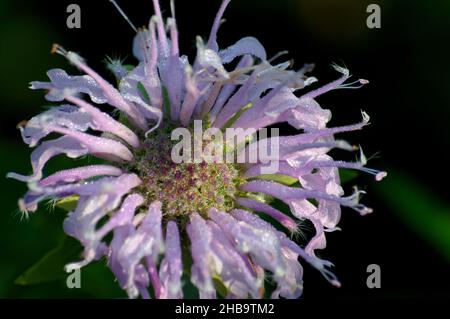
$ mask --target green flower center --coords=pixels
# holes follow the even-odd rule
[[[185,216],[194,212],[205,216],[212,207],[223,211],[228,211],[234,207],[234,200],[238,187],[243,181],[240,175],[238,165],[227,163],[207,163],[203,160],[199,163],[175,163],[171,157],[172,149],[177,142],[171,140],[171,127],[157,129],[144,140],[142,149],[137,152],[135,161],[130,169],[136,172],[143,182],[139,190],[149,204],[154,201],[161,201],[163,209],[163,214],[168,217]]]

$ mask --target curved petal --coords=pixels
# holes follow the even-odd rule
[[[106,244],[102,242],[103,237],[116,227],[127,224],[131,222],[136,208],[144,202],[142,196],[136,194],[130,195],[125,199],[120,209],[109,219],[107,223],[97,230],[97,225],[101,219],[105,217],[108,213],[117,208],[120,203],[122,196],[129,190],[117,188],[117,192],[104,193],[100,192],[99,194],[84,197],[79,200],[76,210],[70,213],[64,222],[64,229],[66,233],[73,237],[78,239],[84,246],[84,260],[66,265],[66,270],[70,271],[84,266],[90,262],[106,253]]]
[[[119,86],[121,94],[128,101],[136,103],[140,106],[146,118],[150,118],[155,119],[161,116],[162,101],[161,94],[161,88],[159,80],[155,81],[147,77],[144,68],[144,64],[141,63],[126,76],[122,80]],[[143,85],[150,99],[150,103],[154,103],[155,107],[144,101],[144,98],[139,90],[139,84]]]
[[[28,210],[33,211],[37,208],[37,204],[41,201],[49,198],[56,199],[73,195],[77,195],[81,197],[102,194],[125,194],[129,191],[143,182],[134,174],[124,174],[118,177],[106,177],[93,181],[59,185],[42,187],[37,184],[35,185],[31,184],[29,185],[30,189],[25,195],[22,201],[22,206]]]
[[[201,38],[197,36],[197,61],[200,66],[206,69],[211,68],[217,71],[218,75],[224,79],[228,79],[229,77],[228,73],[225,69],[219,56],[216,52],[208,48],[206,48]]]
[[[139,139],[137,135],[127,127],[121,123],[117,121],[106,113],[102,112],[97,108],[86,102],[76,97],[72,96],[66,96],[65,99],[72,103],[76,104],[83,111],[90,115],[92,120],[92,128],[103,132],[107,132],[113,134],[122,139],[128,143],[132,146],[136,148],[140,145]]]
[[[89,114],[80,112],[77,107],[70,105],[63,105],[58,107],[54,107],[34,117],[26,123],[24,127],[19,127],[23,139],[25,143],[32,147],[36,146],[42,138],[53,132],[51,128],[58,126],[64,127],[76,131],[85,131],[92,126],[91,118]]]
[[[211,210],[209,214],[210,218],[218,225],[219,225],[226,235],[234,240],[235,248],[242,253],[250,255],[253,262],[272,272],[275,280],[277,280],[285,275],[286,268],[285,263],[281,254],[281,245],[279,239],[272,229],[267,227],[265,228],[255,227],[246,223],[242,223],[235,219],[232,215],[214,210]]]
[[[31,161],[33,172],[33,174],[29,176],[22,175],[14,173],[8,173],[7,177],[26,182],[34,182],[42,178],[42,171],[47,161],[56,156],[61,154],[65,154],[71,158],[77,158],[89,153],[89,150],[77,140],[68,136],[64,136],[57,139],[44,142],[35,149],[34,150],[31,155]]]
[[[123,174],[122,169],[113,166],[107,165],[91,165],[87,166],[64,170],[55,173],[39,181],[38,184],[41,187],[51,186],[62,183],[72,183],[87,179],[92,177],[99,176],[119,176]]]
[[[118,141],[107,138],[94,136],[92,135],[63,128],[59,127],[51,126],[50,125],[49,130],[71,137],[74,139],[79,141],[81,145],[82,145],[88,149],[90,154],[98,157],[107,159],[108,160],[121,162],[126,161],[130,161],[133,159],[133,155],[130,151],[125,145]]]
[[[128,276],[126,287],[128,294],[132,299],[138,296],[138,289],[134,283],[136,268],[140,261],[145,257],[150,257],[155,261],[159,254],[163,252],[164,248],[164,244],[162,236],[162,227],[161,223],[162,219],[161,202],[155,202],[151,204],[147,213],[134,233],[128,236],[118,253],[118,260]]]
[[[241,189],[248,192],[263,193],[274,197],[284,201],[288,204],[293,201],[309,199],[323,200],[324,202],[334,206],[340,205],[352,208],[363,215],[370,213],[373,211],[358,202],[361,191],[357,191],[349,197],[341,197],[334,195],[327,194],[326,192],[321,191],[301,189],[287,186],[277,183],[265,181],[251,181],[241,186]]]
[[[175,222],[169,221],[167,225],[166,238],[165,245],[166,243],[166,251],[165,256],[160,265],[159,275],[163,288],[159,298],[174,299],[183,298],[183,294],[181,282],[181,277],[183,272],[183,268],[181,256],[181,248],[178,228]]]
[[[210,227],[206,224],[205,220],[196,213],[191,215],[190,222],[187,226],[187,232],[191,242],[191,249],[193,262],[191,270],[191,281],[196,286],[199,291],[200,297],[202,299],[213,299],[217,297],[212,278],[214,265],[215,262],[210,253],[211,250],[212,234]]]
[[[238,252],[233,246],[233,245],[225,235],[218,225],[213,222],[208,221],[213,237],[211,245],[211,250],[219,261],[221,267],[215,271],[217,271],[220,279],[229,291],[229,293],[239,298],[248,298],[249,294],[253,298],[261,298],[262,296],[264,277],[262,273],[256,273],[251,266],[248,257]]]
[[[136,106],[129,102],[121,95],[119,91],[96,72],[87,65],[81,57],[77,54],[73,52],[67,51],[60,47],[61,46],[56,45],[54,49],[58,53],[62,55],[78,68],[90,76],[96,82],[98,86],[102,91],[109,104],[124,112],[136,126],[143,130],[147,129],[148,125],[137,109]]]
[[[246,198],[237,198],[236,203],[247,208],[252,210],[256,212],[260,212],[264,213],[273,218],[292,232],[295,232],[297,228],[296,222],[291,218],[285,214],[269,205],[252,199]]]
[[[261,43],[257,39],[253,37],[245,37],[236,42],[235,44],[219,52],[219,56],[224,64],[232,62],[236,57],[246,55],[246,54],[255,56],[256,57],[263,61],[267,59],[267,55],[265,50]]]
[[[93,102],[100,104],[106,103],[107,99],[96,81],[90,75],[76,76],[69,76],[63,69],[53,69],[46,72],[51,82],[43,82],[35,81],[30,83],[30,88],[34,90],[39,89],[51,90],[46,94],[46,99],[50,101],[64,101],[64,91],[68,90],[74,93],[84,93],[89,95]]]
[[[214,21],[210,34],[208,42],[207,47],[215,51],[218,51],[217,39],[217,35],[220,25],[222,22],[222,18],[225,11],[231,0],[223,0],[221,5],[215,18]]]
[[[274,278],[277,282],[277,289],[273,292],[272,297],[276,298],[280,295],[285,298],[298,298],[302,294],[303,286],[303,269],[298,260],[299,250],[304,255],[303,250],[287,238],[285,234],[279,231],[275,230],[273,226],[259,218],[259,217],[244,210],[233,210],[231,213],[236,219],[264,232],[272,233],[278,237],[281,253],[281,257],[284,263],[284,275],[276,277]],[[293,249],[294,246],[297,249]]]

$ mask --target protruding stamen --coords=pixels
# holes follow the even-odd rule
[[[51,54],[59,54],[65,57],[67,57],[68,53],[63,47],[58,44],[54,43],[51,50]]]
[[[147,139],[149,135],[158,128],[159,128],[160,125],[162,121],[162,115],[161,113],[158,117],[157,122],[155,125],[145,132],[145,134],[144,134]]]
[[[135,26],[128,17],[125,13],[120,7],[115,0],[109,0],[115,7],[125,20],[136,33],[138,32],[137,28]]]
[[[353,82],[340,85],[337,89],[358,89],[364,86],[365,85],[369,84],[369,81],[365,79],[359,79]]]
[[[157,28],[158,36],[161,46],[163,52],[167,54],[168,52],[168,46],[167,37],[165,32],[163,16],[162,17],[161,8],[159,2],[159,0],[153,0],[153,4],[156,16],[157,16]]]
[[[176,20],[173,18],[169,18],[168,21],[168,26],[170,31],[170,35],[172,43],[171,50],[171,55],[174,56],[178,56],[179,52],[178,33],[177,27],[176,24]]]
[[[330,83],[303,95],[302,98],[314,98],[330,91],[333,90],[340,88],[344,83],[350,76],[349,70],[336,64],[332,64],[332,67],[338,72],[342,74],[342,76],[338,79]]]
[[[16,126],[16,128],[21,129],[25,127],[27,125],[28,121],[24,120],[20,121]]]
[[[174,0],[170,0],[170,6],[172,18],[175,19],[175,7]]]
[[[207,47],[210,48],[216,43],[217,33],[221,24],[223,15],[225,11],[231,0],[223,0],[223,1],[215,18],[207,44]]]
[[[338,72],[347,77],[351,76],[350,75],[349,71],[345,66],[345,65],[342,67],[335,63],[332,63],[331,66]]]
[[[311,166],[315,168],[328,167],[332,167],[349,169],[358,170],[372,175],[375,176],[376,181],[380,181],[385,177],[387,176],[387,172],[378,170],[376,169],[364,167],[364,162],[359,162],[361,163],[355,162],[356,163],[351,162],[337,161],[324,161],[320,162],[315,162],[311,163]]]
[[[369,124],[370,118],[370,117],[365,111],[361,110],[362,117],[363,119],[363,123],[368,124]]]
[[[150,60],[149,67],[148,65],[149,70],[153,70],[156,68],[158,56],[158,48],[156,36],[156,27],[158,18],[155,16],[151,18],[149,25],[150,37],[151,41],[150,46],[151,50],[150,51]]]
[[[289,51],[286,50],[284,51],[279,52],[267,61],[270,63],[271,63],[277,59],[285,55],[289,54]]]
[[[61,45],[55,43],[52,47],[51,53],[54,54],[58,54],[66,58],[69,62],[73,64],[79,68],[82,68],[78,65],[85,63],[84,62],[83,58],[76,53],[74,52],[65,50]]]

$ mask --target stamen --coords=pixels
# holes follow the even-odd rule
[[[156,124],[144,133],[145,138],[148,138],[149,134],[150,134],[158,128],[159,128],[160,125],[162,121],[163,116],[159,116]]]
[[[170,0],[170,6],[172,18],[176,19],[175,18],[175,7],[174,0]]]
[[[320,138],[328,136],[335,134],[343,133],[352,131],[361,130],[364,126],[368,125],[370,120],[370,116],[362,110],[362,122],[355,124],[337,127],[326,128],[322,129],[314,130],[308,133],[304,133],[288,137],[282,137],[286,142],[290,144],[309,143]]]
[[[336,80],[319,88],[305,94],[300,98],[316,98],[316,97],[335,89],[339,88],[349,77],[349,70],[343,67],[341,67],[333,63],[332,67],[337,71],[342,74],[342,76]]]
[[[369,84],[369,81],[365,79],[359,79],[353,82],[340,85],[337,89],[358,89],[364,86],[365,85]],[[351,85],[355,85],[358,84],[360,85],[354,86]]]
[[[178,56],[179,52],[178,33],[177,27],[176,24],[176,20],[173,18],[169,18],[168,21],[168,25],[170,32],[171,42],[172,40],[171,52],[172,56]]]
[[[387,176],[387,172],[378,170],[376,169],[364,167],[364,162],[360,162],[352,163],[354,162],[334,161],[325,161],[321,162],[318,162],[312,163],[312,167],[316,168],[331,167],[350,169],[357,170],[370,174],[374,176],[375,176],[376,181],[380,181],[385,177]]]
[[[20,121],[16,126],[16,128],[20,129],[25,127],[27,125],[28,121],[24,120]]]
[[[68,53],[63,47],[58,44],[54,43],[51,50],[51,54],[59,54],[65,57],[67,57]]]
[[[76,66],[81,69],[80,65],[85,63],[84,59],[76,53],[74,52],[65,50],[63,47],[58,44],[54,43],[52,47],[51,52],[53,54],[58,54],[66,58],[68,61]]]
[[[342,198],[343,201],[342,205],[349,207],[353,209],[359,213],[362,216],[369,214],[373,212],[373,209],[359,203],[361,193],[362,194],[366,194],[366,192],[358,189],[357,187],[354,187],[354,193],[348,197]]]
[[[289,54],[289,51],[286,50],[284,51],[279,52],[267,61],[270,63],[271,63],[275,60],[281,57],[282,56]]]
[[[215,18],[207,44],[207,47],[210,48],[216,43],[217,33],[221,24],[223,15],[227,7],[231,1],[232,0],[223,0],[223,1]]]
[[[150,38],[151,41],[150,46],[150,62],[148,67],[148,71],[150,72],[156,68],[158,56],[158,48],[156,36],[156,30],[157,20],[158,20],[156,16],[152,17],[149,24]]]
[[[161,46],[162,50],[166,55],[168,52],[168,45],[167,38],[164,27],[164,20],[161,12],[161,8],[159,2],[159,0],[153,0],[153,4],[156,16],[157,16],[157,28],[158,36]]]
[[[341,286],[341,283],[340,283],[335,275],[329,270],[325,268],[321,268],[323,269],[318,269],[327,281],[332,285],[338,288],[342,287]]]
[[[109,0],[115,7],[122,16],[136,33],[138,32],[137,28],[135,26],[124,12],[120,7],[115,0]]]
[[[350,75],[349,70],[345,67],[346,66],[342,67],[335,63],[332,63],[331,66],[338,72],[342,74],[348,78],[349,76],[350,78]]]
[[[308,63],[304,64],[302,68],[297,72],[303,74],[304,74],[312,72],[315,67],[315,64],[311,63]]]

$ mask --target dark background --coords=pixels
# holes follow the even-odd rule
[[[443,1],[272,0],[233,0],[225,15],[227,22],[222,26],[218,39],[220,47],[224,48],[244,36],[253,35],[261,41],[271,56],[282,50],[289,50],[289,57],[295,60],[294,68],[300,68],[305,62],[317,64],[313,73],[322,85],[339,76],[329,65],[333,62],[346,65],[355,77],[369,79],[371,84],[359,90],[337,90],[320,97],[319,103],[333,112],[332,126],[347,124],[359,121],[361,108],[371,115],[371,124],[362,131],[342,136],[355,144],[362,144],[367,155],[378,153],[378,157],[369,162],[369,166],[387,170],[390,176],[378,184],[369,176],[361,176],[351,181],[348,186],[358,184],[369,192],[362,201],[375,209],[375,214],[360,218],[354,211],[343,209],[342,230],[328,235],[328,246],[320,255],[336,263],[335,271],[343,285],[340,289],[333,288],[314,270],[305,265],[305,290],[302,298],[422,298],[449,297],[450,227],[449,174],[450,120],[450,1]],[[78,72],[59,56],[50,55],[51,44],[56,42],[86,58],[89,64],[106,77],[113,80],[102,62],[106,55],[127,57],[127,63],[136,63],[131,54],[131,44],[134,33],[107,0],[85,1],[24,1],[0,0],[0,99],[2,106],[0,121],[0,172],[3,177],[9,170],[26,173],[30,170],[29,151],[22,143],[15,124],[37,114],[46,103],[42,93],[28,90],[28,81],[46,79],[45,71],[60,66],[74,75]],[[57,210],[50,212],[43,209],[27,220],[22,220],[16,210],[17,199],[25,190],[25,186],[17,181],[2,179],[0,185],[0,199],[2,206],[0,217],[0,297],[123,297],[105,266],[100,263],[88,267],[83,273],[81,290],[66,289],[64,278],[33,285],[17,285],[13,281],[61,241],[64,212]],[[215,14],[220,4],[220,0],[177,0],[176,6],[181,46],[192,62],[195,51],[195,35],[207,38]],[[118,1],[133,22],[138,26],[146,25],[153,12],[150,0]],[[381,5],[381,29],[369,29],[366,25],[366,7],[370,2]],[[81,29],[66,28],[66,8],[71,2],[81,5]],[[382,289],[368,289],[366,285],[366,267],[370,264],[380,264]],[[51,163],[56,167],[67,162],[59,159]],[[168,1],[161,0],[163,8],[168,10]]]

